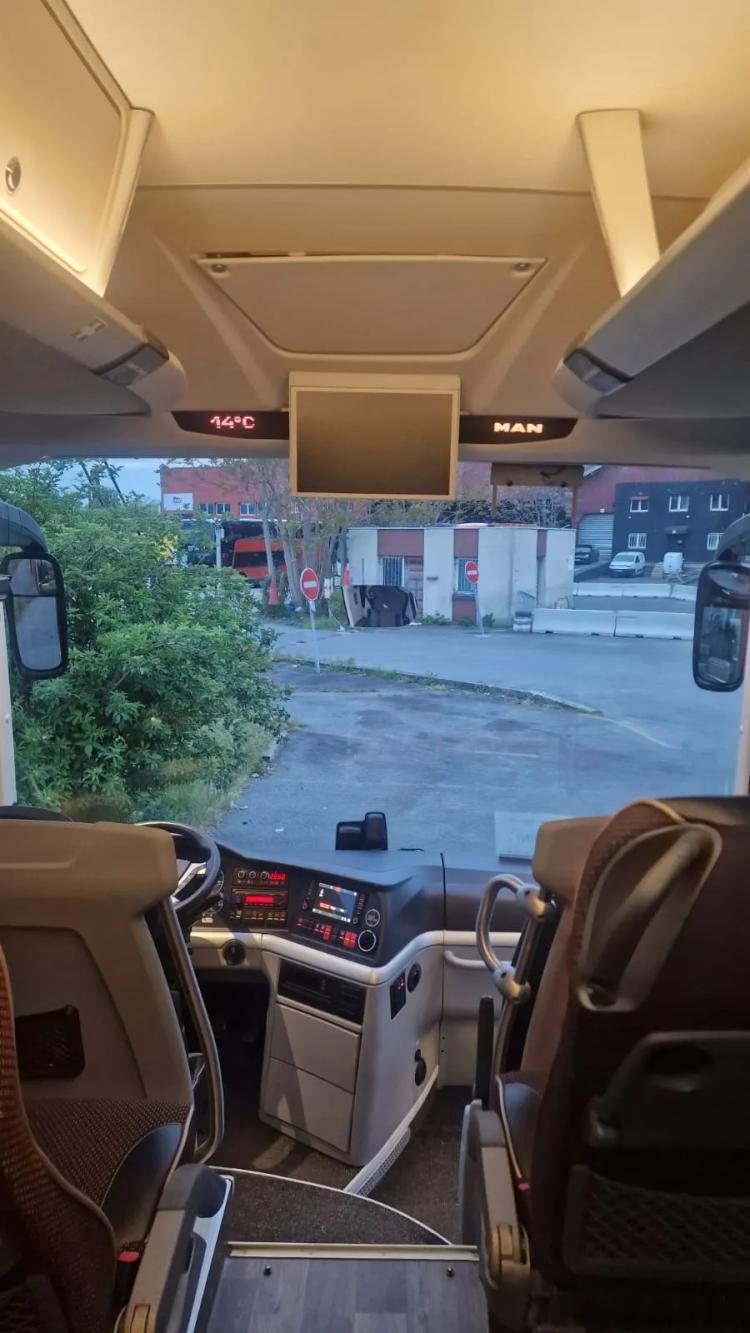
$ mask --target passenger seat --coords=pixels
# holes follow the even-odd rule
[[[463,1182],[483,1223],[464,1239],[476,1239],[482,1228],[486,1285],[498,1327],[561,1329],[737,1329],[750,1319],[750,899],[750,800],[730,798],[636,802],[605,823],[595,835],[574,893],[568,893],[535,1002],[518,1071],[501,1071],[489,1113],[474,1105],[465,1127],[464,1159],[475,1184]]]

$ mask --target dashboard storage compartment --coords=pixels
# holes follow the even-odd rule
[[[279,970],[278,994],[321,1011],[359,1024],[363,1022],[366,993],[365,987],[318,970],[284,961]]]
[[[273,1018],[272,1057],[310,1073],[351,1093],[355,1089],[359,1048],[359,1035],[335,1024],[304,1013],[287,1005],[275,1004]]]
[[[347,1152],[349,1144],[353,1104],[353,1096],[324,1080],[272,1057],[267,1066],[261,1100],[261,1108],[263,1112],[330,1145],[342,1152]]]

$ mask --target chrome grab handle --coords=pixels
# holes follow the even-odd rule
[[[455,968],[465,970],[484,970],[485,964],[483,960],[474,958],[468,958],[458,955],[448,948],[444,953],[444,958],[446,963]]]
[[[524,1003],[531,996],[528,983],[519,984],[515,979],[515,969],[512,964],[499,960],[492,947],[490,931],[493,912],[498,894],[504,889],[510,890],[517,898],[530,918],[539,921],[550,909],[550,904],[542,900],[534,885],[527,885],[515,875],[500,874],[491,878],[486,885],[478,913],[476,929],[477,949],[484,964],[492,975],[496,988],[509,1003],[517,1005]]]

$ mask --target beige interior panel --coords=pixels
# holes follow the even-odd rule
[[[42,1013],[69,1003],[78,1008],[83,1033],[86,1063],[83,1073],[72,1079],[35,1080],[27,1085],[29,1098],[99,1096],[142,1097],[191,1104],[190,1082],[183,1042],[165,977],[143,914],[169,896],[176,886],[177,869],[172,838],[161,830],[122,825],[5,820],[0,843],[0,944],[7,953],[14,1001],[22,1013]]]
[[[439,1036],[442,999],[442,948],[430,945],[414,953],[407,966],[419,961],[422,973],[417,989],[407,993],[406,1004],[395,1017],[390,1016],[390,984],[377,985],[371,989],[368,998],[363,1029],[349,1160],[360,1165],[371,1159],[412,1109],[422,1090],[415,1080],[415,1053],[419,1047],[426,1064],[426,1079],[430,1078],[440,1063]]]
[[[158,121],[143,165],[148,184],[267,182],[370,183],[505,187],[552,190],[586,190],[586,170],[575,127],[578,112],[604,107],[642,107],[649,172],[655,194],[706,196],[739,164],[750,145],[747,111],[747,52],[750,47],[750,8],[745,0],[567,0],[524,4],[514,0],[380,0],[376,5],[328,0],[249,3],[245,0],[128,0],[71,0],[72,8],[133,104],[153,108]]]
[[[349,1144],[353,1099],[349,1093],[311,1074],[275,1059],[270,1059],[266,1070],[262,1102],[264,1112],[291,1126],[303,1127],[309,1135],[346,1153]]]
[[[543,259],[460,256],[311,255],[305,256],[198,259],[199,266],[275,347],[287,352],[329,355],[442,355],[466,351],[481,339],[535,275]]]
[[[62,27],[43,0],[5,0],[0,10],[0,87],[2,91],[0,122],[0,163],[3,167],[12,158],[18,158],[21,173],[19,186],[12,194],[5,187],[0,192],[0,211],[78,272],[84,272],[96,253],[124,127],[120,108],[111,99],[91,69],[84,63]]]
[[[24,413],[30,409],[39,414],[61,414],[75,416],[146,413],[146,405],[126,389],[99,376],[71,357],[0,320],[0,401],[7,413]]]
[[[349,1092],[355,1089],[359,1046],[359,1034],[283,1003],[276,1003],[272,1017],[271,1055],[276,1059],[311,1073]]]

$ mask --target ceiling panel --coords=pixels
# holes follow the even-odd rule
[[[514,257],[349,255],[345,256],[225,257],[200,258],[196,262],[225,299],[231,300],[275,347],[287,352],[328,355],[426,356],[462,353],[477,344],[527,286],[543,264],[543,259]]]
[[[750,48],[750,4],[743,0],[503,0],[220,0],[70,0],[72,8],[133,104],[151,109],[158,118],[147,149],[144,183],[368,183],[479,186],[570,191],[587,189],[586,169],[574,121],[579,111],[636,106],[643,114],[647,164],[656,194],[707,197],[750,151],[750,125],[747,71]]]

